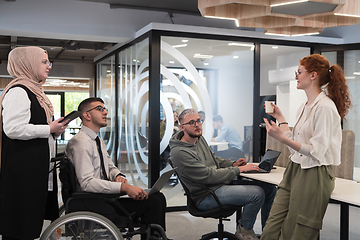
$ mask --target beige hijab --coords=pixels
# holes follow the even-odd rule
[[[43,59],[44,53],[48,53],[44,49],[37,47],[17,47],[10,52],[8,58],[7,70],[11,76],[15,78],[5,88],[2,93],[0,97],[0,121],[1,125],[0,130],[0,161],[1,159],[2,133],[2,103],[5,95],[10,88],[15,85],[19,84],[23,85],[36,95],[37,100],[41,106],[45,111],[47,119],[47,123],[50,124],[52,120],[52,117],[54,112],[53,107],[51,102],[45,94],[42,86],[44,83],[39,78],[39,69]],[[1,160],[0,162],[0,168],[1,166]]]

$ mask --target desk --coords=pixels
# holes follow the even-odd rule
[[[340,240],[349,240],[349,205],[353,206],[360,207],[360,184],[355,181],[338,178],[336,178],[335,182],[335,186],[334,190],[331,195],[331,199],[332,201],[340,204]],[[276,166],[276,169],[272,169],[269,174],[265,173],[242,173],[241,176],[251,179],[257,180],[277,185],[281,182],[285,168]]]
[[[209,144],[211,149],[213,150],[211,151],[217,152],[215,151],[226,150],[228,147],[228,142],[210,142],[210,144]]]

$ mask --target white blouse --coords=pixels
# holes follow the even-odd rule
[[[10,139],[27,140],[37,138],[48,138],[50,154],[49,158],[49,162],[52,157],[55,157],[55,142],[53,137],[50,133],[50,125],[39,125],[29,124],[31,116],[30,108],[31,102],[28,97],[27,93],[23,88],[19,87],[14,87],[9,90],[6,94],[3,100],[2,105],[3,131]],[[48,190],[51,191],[53,190],[53,178],[52,171],[49,175]],[[50,163],[50,169],[54,168],[53,167],[53,163]]]
[[[334,102],[323,92],[321,92],[310,106],[305,106],[305,102],[298,110],[297,120],[292,132],[289,131],[284,134],[288,137],[301,144],[301,148],[298,152],[289,147],[291,153],[290,158],[293,162],[300,164],[302,169],[325,165],[339,165],[341,162],[341,145],[342,139],[341,120]]]

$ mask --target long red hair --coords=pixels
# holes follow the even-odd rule
[[[345,79],[342,68],[338,65],[334,65],[330,66],[329,62],[326,58],[321,55],[317,54],[312,54],[300,60],[300,65],[304,66],[307,72],[316,72],[318,76],[319,80],[320,87],[323,87],[326,91],[329,98],[333,100],[337,108],[339,114],[342,119],[345,119],[346,114],[348,113],[351,107],[351,103],[350,94],[348,90],[347,80]]]

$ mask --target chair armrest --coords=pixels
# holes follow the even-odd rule
[[[78,198],[117,198],[125,194],[120,193],[112,194],[102,193],[84,192],[75,192],[77,193],[73,193],[71,197]]]
[[[217,203],[220,209],[222,209],[224,212],[223,206],[217,196],[213,190],[209,189],[202,189],[202,190],[195,192],[186,193],[184,194],[189,196],[189,197],[198,195],[203,193],[206,192],[212,195],[215,200]]]

